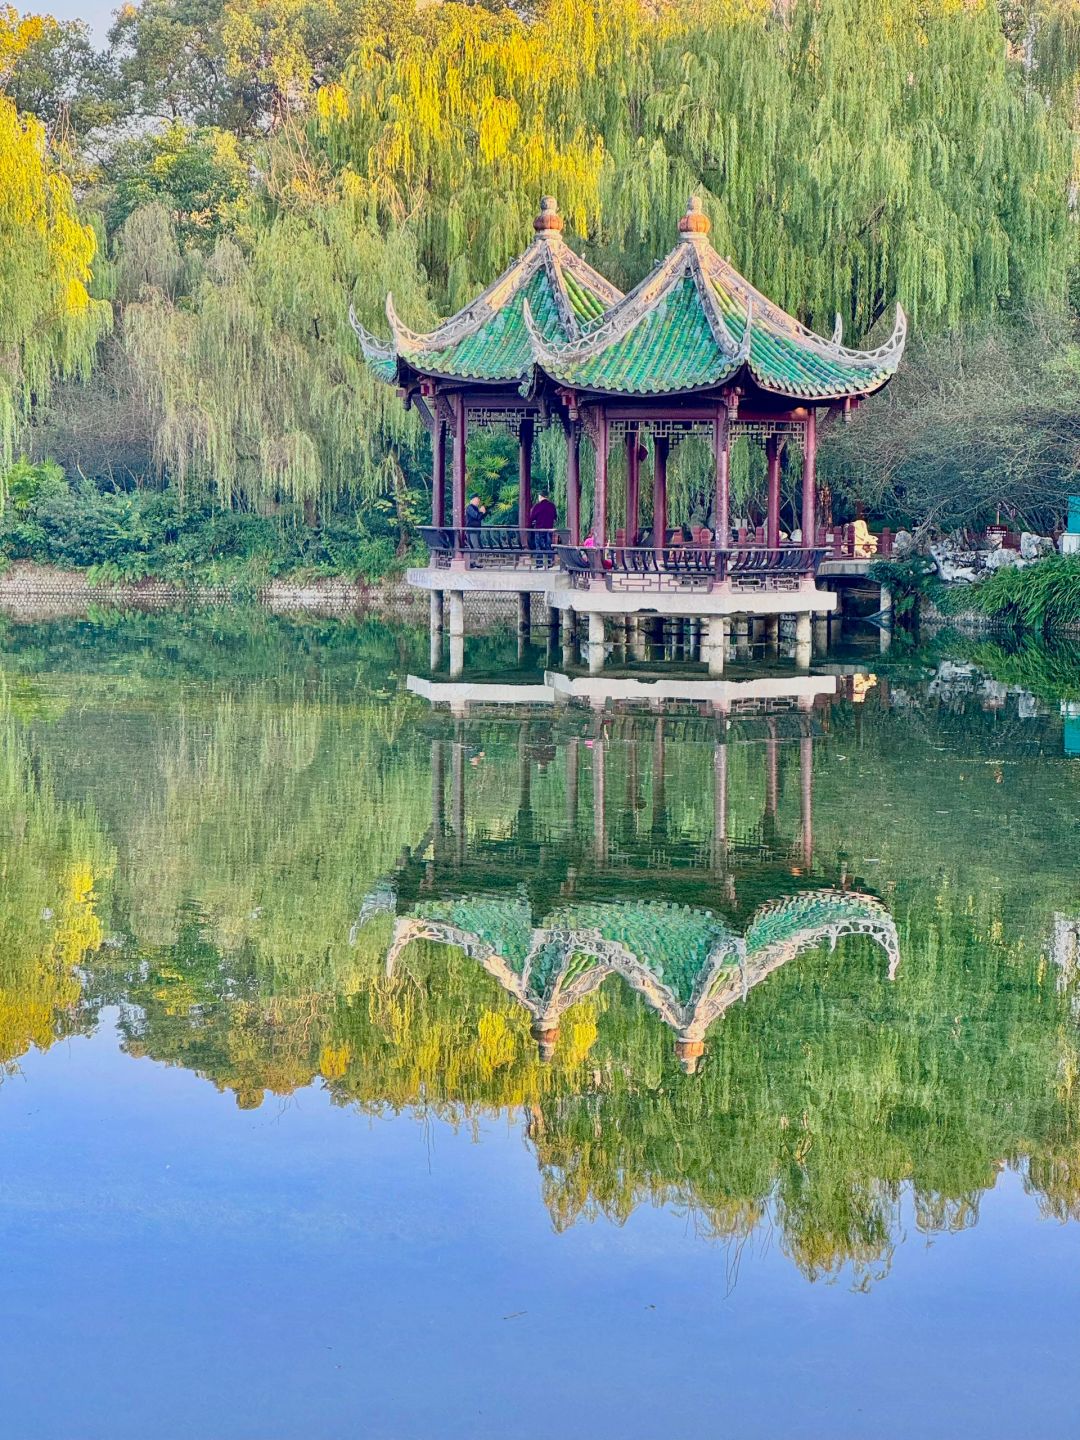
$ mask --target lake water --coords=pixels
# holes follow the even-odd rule
[[[6,1321],[0,1346],[0,1432],[22,1440],[325,1440],[339,1437],[606,1440],[688,1433],[740,1437],[1067,1436],[1080,1429],[1076,1336],[1080,1313],[1080,769],[1075,656],[944,639],[915,656],[855,639],[802,676],[781,660],[774,696],[517,705],[432,703],[406,682],[427,673],[427,632],[376,621],[299,621],[207,612],[5,625],[0,634],[0,1255]],[[498,634],[471,642],[466,676],[540,682],[546,657]]]

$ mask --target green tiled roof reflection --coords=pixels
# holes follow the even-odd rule
[[[749,363],[755,379],[765,388],[812,397],[863,393],[886,380],[892,371],[872,364],[830,359],[796,333],[786,333],[773,326],[766,316],[755,312],[752,322]],[[746,305],[717,280],[713,285],[727,326],[735,339],[741,342],[746,326]]]
[[[416,917],[450,925],[489,944],[519,975],[523,972],[532,937],[532,923],[528,903],[523,900],[506,900],[477,898],[448,901],[430,901],[417,905],[413,912]]]
[[[681,1003],[689,1000],[700,972],[715,949],[723,943],[737,944],[731,931],[711,913],[670,904],[645,902],[638,904],[580,904],[557,910],[544,922],[558,928],[579,931],[594,928],[606,940],[624,945]]]
[[[687,277],[677,284],[626,334],[598,352],[559,368],[559,379],[582,388],[634,394],[662,393],[695,389],[723,382],[737,368],[715,339],[693,279]]]
[[[882,918],[880,910],[863,896],[834,894],[824,895],[819,892],[810,892],[769,907],[758,915],[746,933],[747,950],[750,954],[773,944],[796,939],[807,932],[854,920],[874,920]]]
[[[546,268],[541,266],[498,312],[479,330],[446,349],[409,354],[406,358],[417,369],[428,372],[489,381],[518,379],[532,367],[532,353],[523,316],[523,302],[527,299],[535,321],[545,339],[557,343],[569,339]],[[574,311],[584,324],[598,319],[604,312],[603,304],[595,295],[564,271],[567,295]]]

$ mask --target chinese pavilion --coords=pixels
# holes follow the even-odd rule
[[[544,199],[530,247],[475,301],[428,335],[404,327],[387,297],[391,342],[383,345],[352,318],[367,360],[421,414],[433,437],[432,524],[423,531],[433,557],[429,569],[409,572],[411,582],[436,594],[451,594],[450,640],[461,627],[461,596],[466,590],[544,592],[553,608],[590,615],[590,640],[603,637],[603,615],[644,613],[715,617],[717,645],[729,616],[794,614],[804,621],[834,609],[837,597],[814,583],[831,538],[818,513],[816,462],[819,413],[844,415],[891,380],[903,355],[907,326],[900,306],[890,340],[868,352],[843,345],[840,318],[831,338],[819,337],[756,290],[709,242],[709,221],[694,198],[679,223],[677,245],[629,295],[624,296],[567,246],[554,200]],[[471,426],[502,425],[519,438],[519,507],[516,527],[466,528],[466,441]],[[693,434],[709,439],[715,476],[708,527],[700,527],[690,545],[668,529],[668,461],[672,445]],[[535,425],[555,423],[566,435],[566,531],[557,534],[557,565],[547,542],[529,531]],[[730,446],[740,434],[765,445],[766,462],[765,526],[733,530],[729,478]],[[781,532],[781,469],[784,450],[802,451],[801,506],[787,537]],[[614,444],[626,447],[624,513],[612,515],[609,469]],[[587,526],[582,520],[580,458],[583,435],[593,447],[593,498]],[[651,454],[651,526],[641,525],[641,464]],[[446,515],[447,442],[452,450],[451,516]]]

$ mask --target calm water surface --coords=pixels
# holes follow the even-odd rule
[[[23,1440],[576,1437],[1067,1436],[1080,1428],[1076,1341],[1080,1310],[1080,934],[1078,669],[1069,655],[942,642],[917,656],[841,651],[800,682],[791,666],[772,701],[492,705],[449,708],[410,691],[406,677],[426,674],[427,634],[377,622],[297,622],[211,613],[13,625],[0,630],[0,1267],[7,1321],[0,1346],[0,1431]],[[471,644],[468,675],[538,680],[545,658],[497,635]]]

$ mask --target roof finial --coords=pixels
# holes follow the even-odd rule
[[[707,235],[711,227],[708,217],[703,213],[700,198],[696,195],[691,195],[685,215],[680,219],[678,227],[681,236],[688,237],[702,236]]]
[[[561,233],[563,229],[563,218],[559,215],[556,199],[550,196],[544,196],[541,201],[541,207],[539,215],[534,219],[534,229],[538,234],[553,233]]]

